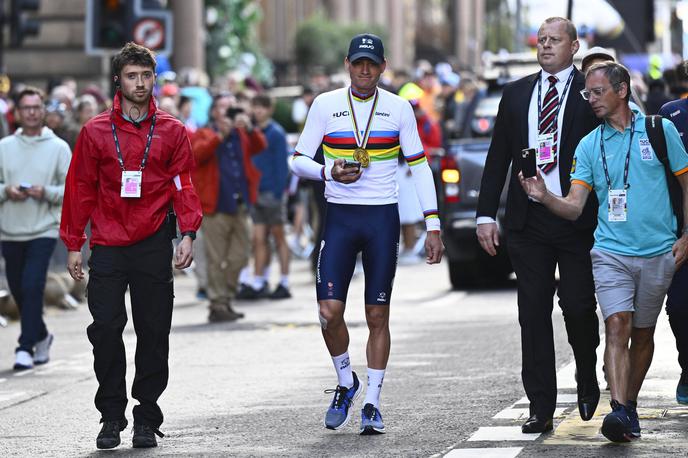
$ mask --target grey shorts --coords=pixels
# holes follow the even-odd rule
[[[591,253],[594,280],[599,305],[605,320],[612,315],[619,312],[633,312],[633,328],[646,328],[655,326],[675,271],[674,258],[672,252],[648,258],[620,255],[592,248]]]
[[[251,207],[251,215],[254,224],[264,224],[269,226],[276,225],[282,225],[286,223],[286,200],[275,197],[273,193],[267,192],[263,193],[260,193],[255,204]]]

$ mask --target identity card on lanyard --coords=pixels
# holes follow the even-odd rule
[[[548,133],[542,133],[537,135],[536,164],[539,166],[551,163],[555,161],[555,156],[554,152],[555,144],[555,135],[553,131]],[[553,123],[557,126],[559,113],[569,87],[574,75],[574,71],[571,71],[558,102],[555,110]],[[542,109],[541,104],[541,95],[542,77],[538,76],[538,96],[537,100],[538,116],[538,120]]]
[[[139,171],[126,171],[124,162],[114,122],[111,119],[111,127],[119,164],[122,171],[121,180],[121,191],[120,196],[124,198],[141,198],[142,177],[142,173],[147,161],[152,140],[156,118],[154,114],[151,120],[151,124],[147,138],[143,157]]]
[[[626,222],[628,213],[628,193],[627,191],[630,186],[628,182],[629,163],[634,131],[635,117],[633,113],[631,121],[631,131],[628,150],[625,161],[623,180],[623,189],[613,189],[611,179],[609,174],[604,145],[604,134],[605,124],[602,124],[600,135],[600,147],[603,167],[608,189],[608,222]]]

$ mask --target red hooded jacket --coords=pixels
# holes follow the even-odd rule
[[[193,173],[193,180],[202,204],[203,214],[214,214],[217,206],[220,186],[220,176],[219,163],[216,151],[221,142],[220,136],[213,130],[209,128],[200,128],[191,136],[191,144],[197,166]],[[262,152],[267,146],[267,142],[260,128],[254,128],[250,133],[242,129],[237,129],[243,154],[244,171],[248,186],[249,200],[252,204],[256,202],[260,178],[260,173],[253,163],[251,156]]]
[[[92,233],[90,245],[123,246],[131,245],[153,235],[163,224],[171,202],[177,215],[180,232],[195,231],[200,227],[202,216],[200,202],[191,181],[191,172],[194,161],[187,133],[182,123],[156,106],[155,101],[151,98],[146,119],[138,127],[123,118],[119,90],[114,99],[113,109],[102,113],[90,120],[79,133],[66,180],[60,231],[60,236],[70,251],[79,251],[86,238],[84,228],[90,219]],[[142,171],[141,198],[124,198],[120,196],[122,173],[115,146],[111,125],[115,125],[126,170],[135,171],[140,169],[153,114],[156,118],[147,164]]]

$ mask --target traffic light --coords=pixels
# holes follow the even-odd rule
[[[30,36],[37,36],[40,29],[40,23],[38,19],[26,17],[25,13],[29,11],[36,12],[40,7],[40,0],[11,0],[10,23],[10,45],[13,47],[20,47],[25,37]]]
[[[119,0],[91,0],[93,12],[88,32],[92,38],[92,44],[94,48],[115,49],[121,48],[130,38],[129,34],[130,30],[130,9],[127,1]]]
[[[164,9],[158,0],[87,0],[86,35],[86,54],[91,55],[100,55],[115,54],[127,41],[133,41],[159,53],[168,54],[171,50],[172,17],[171,12]]]

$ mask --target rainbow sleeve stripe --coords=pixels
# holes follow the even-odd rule
[[[410,167],[415,166],[424,162],[428,162],[424,151],[422,151],[414,155],[409,156],[405,156],[405,159]]]
[[[437,209],[432,209],[423,212],[425,220],[428,220],[434,218],[439,218],[438,211]]]

